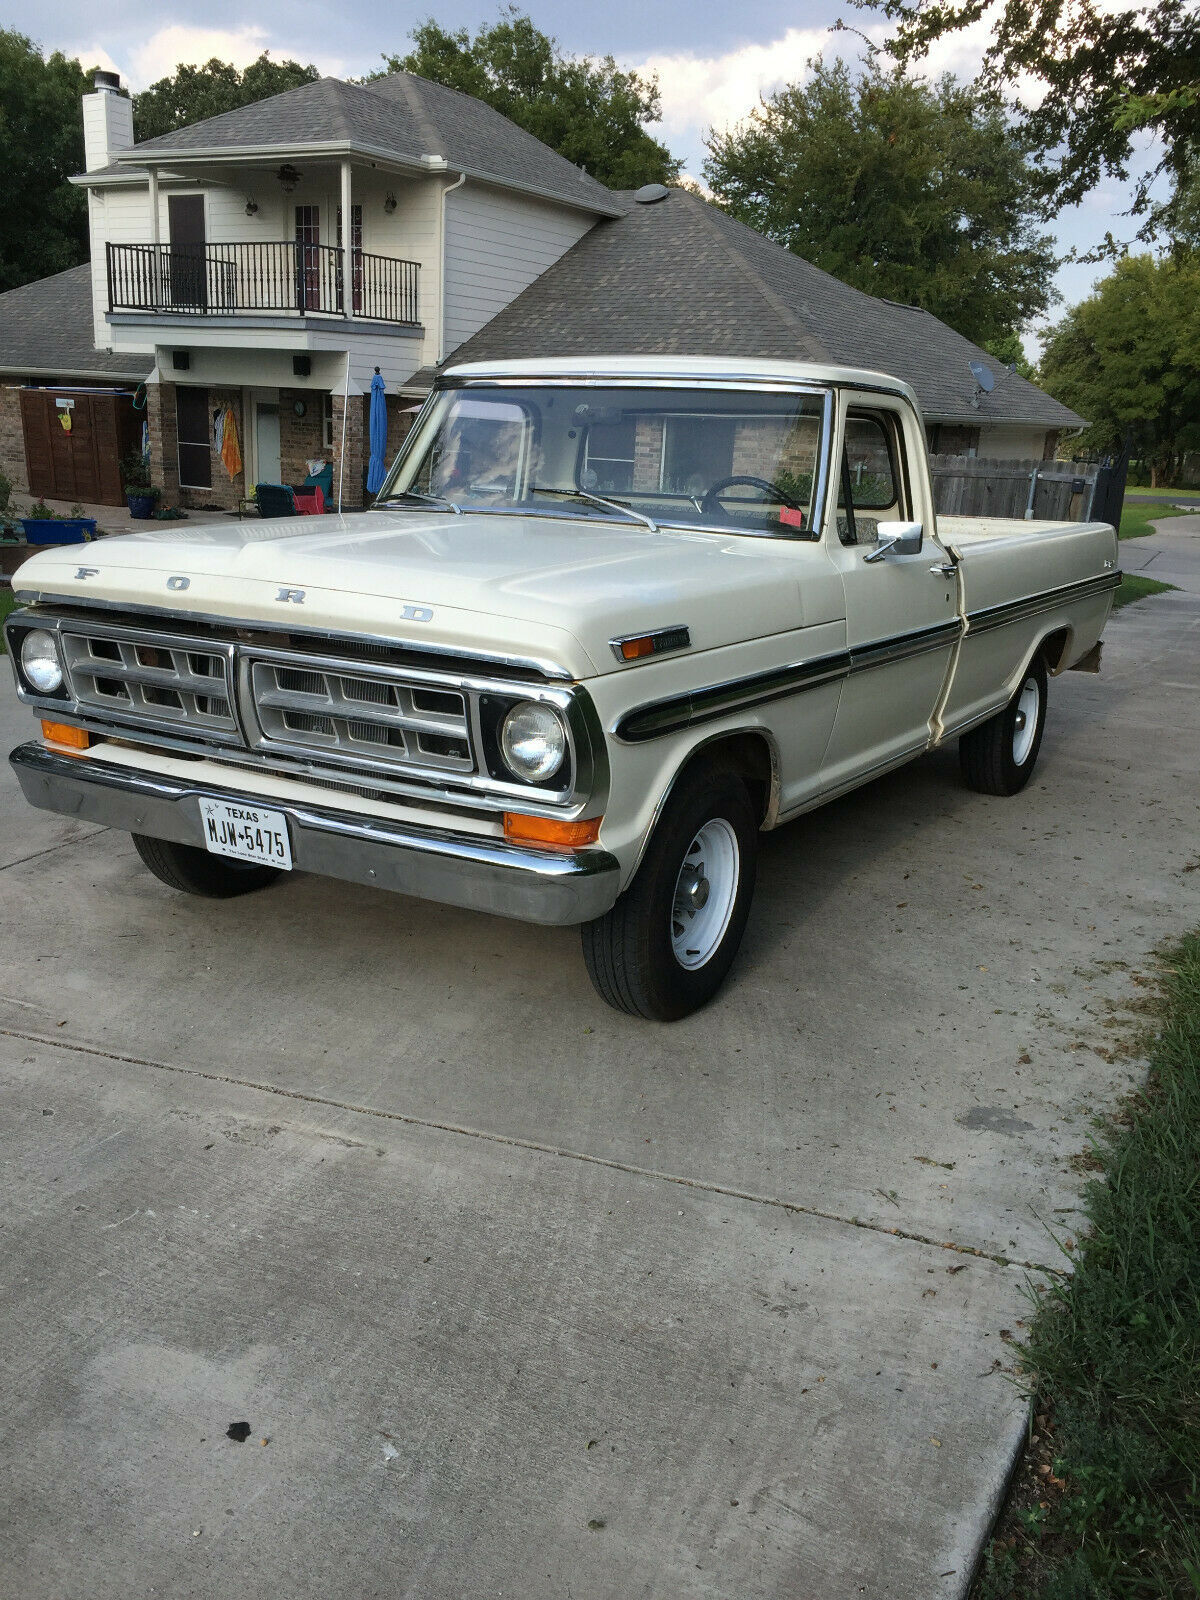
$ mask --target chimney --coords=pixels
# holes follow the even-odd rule
[[[82,97],[86,170],[91,172],[109,165],[119,153],[131,149],[134,145],[132,100],[120,92],[120,80],[118,74],[98,70],[94,77],[94,92]]]

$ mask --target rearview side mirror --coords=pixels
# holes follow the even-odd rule
[[[896,520],[892,521],[880,521],[877,525],[878,545],[863,558],[866,562],[873,563],[883,559],[887,554],[908,555],[920,554],[923,542],[923,523]]]

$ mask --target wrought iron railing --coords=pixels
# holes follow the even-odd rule
[[[288,241],[216,244],[106,244],[109,311],[162,311],[206,315],[270,312],[300,315],[344,315],[343,251],[338,247]],[[409,324],[419,323],[418,263],[354,250],[352,254],[352,313],[363,318]]]

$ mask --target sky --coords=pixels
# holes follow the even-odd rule
[[[830,31],[839,18],[881,43],[888,30],[877,15],[841,0],[738,0],[614,0],[588,7],[526,0],[520,7],[569,54],[613,55],[621,65],[658,74],[664,119],[654,131],[699,179],[707,129],[735,124],[753,109],[761,95],[804,77],[806,63],[817,53],[855,56],[865,47],[852,33]],[[97,6],[80,6],[76,0],[40,0],[35,16],[12,0],[0,0],[0,24],[32,35],[45,51],[56,49],[117,72],[134,91],[172,72],[179,62],[201,63],[214,55],[243,67],[265,49],[274,56],[314,63],[325,75],[354,76],[376,68],[384,54],[404,54],[411,29],[433,13],[444,27],[474,29],[497,18],[499,0],[395,0],[385,7],[376,0],[260,0],[252,9],[214,0],[111,0]],[[1132,236],[1126,186],[1109,182],[1056,218],[1052,230],[1060,252],[1088,250],[1110,230],[1119,238]],[[938,45],[922,70],[973,77],[987,39],[978,25]],[[1073,262],[1060,268],[1056,281],[1063,300],[1051,317],[1085,295],[1103,268]],[[1036,332],[1025,341],[1031,356],[1038,356]]]

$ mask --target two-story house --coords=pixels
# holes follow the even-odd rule
[[[73,180],[88,190],[91,262],[0,297],[0,469],[21,486],[67,499],[116,501],[116,457],[146,425],[153,477],[170,499],[232,508],[255,482],[301,481],[310,460],[330,460],[346,507],[364,503],[367,395],[376,368],[387,382],[393,448],[411,410],[449,357],[663,352],[821,359],[897,372],[915,384],[937,448],[1013,458],[1051,454],[1059,433],[1082,420],[926,313],[861,294],[732,220],[691,192],[654,187],[617,195],[480,101],[402,72],[362,85],[326,79],[135,145],[131,106],[114,75],[99,72],[83,106],[87,170]],[[230,477],[213,424],[232,412],[244,467]],[[985,393],[969,368],[983,360],[997,380]]]

